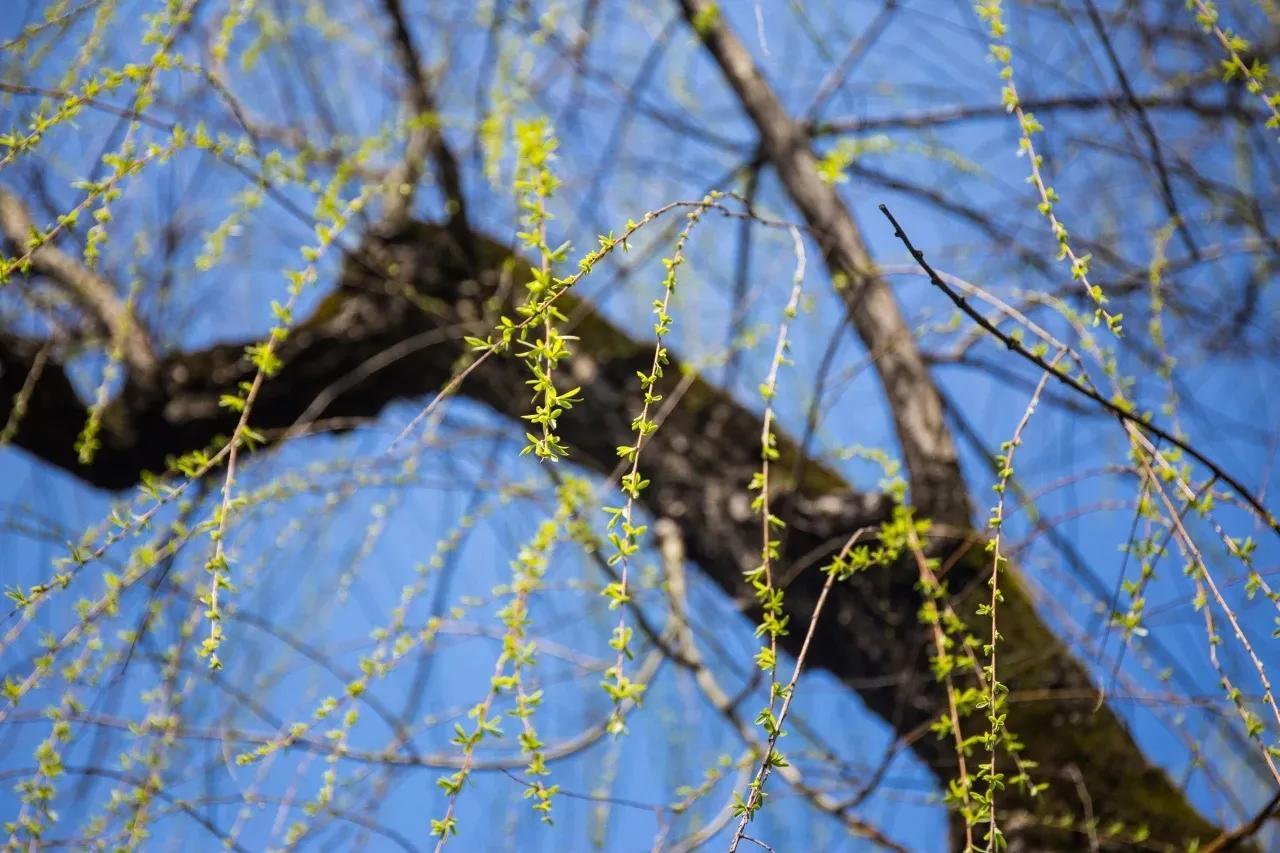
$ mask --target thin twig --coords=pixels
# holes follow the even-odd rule
[[[1043,370],[1050,371],[1056,379],[1110,412],[1123,422],[1133,424],[1141,430],[1174,445],[1202,464],[1241,496],[1273,532],[1280,536],[1280,520],[1270,513],[1258,498],[1237,479],[1190,444],[1151,422],[1148,418],[1129,411],[1101,395],[1070,375],[1053,367],[1043,357],[1033,353],[1015,339],[999,329],[980,313],[970,306],[965,298],[954,291],[927,262],[922,251],[917,249],[886,205],[882,204],[878,207],[894,228],[895,235],[904,245],[929,278],[930,282],[939,289],[963,312],[1012,351]]]

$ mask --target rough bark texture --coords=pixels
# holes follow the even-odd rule
[[[390,235],[369,236],[338,287],[286,342],[280,352],[286,366],[262,390],[251,421],[259,431],[286,430],[303,418],[369,418],[393,400],[430,394],[448,381],[462,352],[460,334],[488,332],[484,306],[498,289],[508,250],[479,235],[463,250],[445,227],[410,223]],[[1099,822],[1148,826],[1158,847],[1209,839],[1220,832],[1195,811],[1163,772],[1144,757],[1122,722],[1105,706],[1096,709],[1088,673],[1037,615],[1015,570],[1004,581],[1002,678],[1017,691],[1065,692],[1067,698],[1011,705],[1009,723],[1051,789],[1033,804],[1005,791],[1000,804],[1013,849],[1081,849],[1083,806],[1069,767],[1078,767]],[[164,470],[167,457],[207,445],[234,429],[234,415],[217,405],[218,397],[252,374],[241,342],[165,358],[146,383],[130,381],[106,412],[101,449],[90,466],[78,465],[73,448],[86,411],[59,365],[46,364],[15,438],[16,445],[89,483],[108,489],[127,488],[145,471]],[[747,484],[759,464],[760,418],[703,380],[694,377],[644,453],[647,509],[680,525],[691,559],[731,596],[751,601],[741,573],[758,561],[759,525],[750,508]],[[945,709],[945,698],[930,669],[930,638],[916,616],[922,602],[911,565],[868,572],[838,586],[818,627],[810,662],[838,677],[903,736],[919,731]],[[583,401],[560,425],[575,462],[603,473],[616,466],[616,446],[630,442],[630,420],[640,408],[636,370],[647,370],[653,343],[633,340],[570,296],[566,308],[581,339],[565,368],[582,387]],[[776,509],[788,520],[790,532],[780,566],[810,566],[790,580],[786,599],[793,626],[807,625],[822,582],[816,567],[853,529],[885,519],[893,509],[886,497],[858,493],[830,468],[810,461],[800,482]],[[494,358],[473,373],[460,392],[513,419],[528,411],[525,368],[510,358]],[[980,588],[989,560],[979,544],[937,541],[933,548],[953,562],[946,579],[963,612],[973,612],[963,593]],[[37,343],[0,335],[0,422],[4,421],[40,350]],[[910,746],[943,782],[954,774],[954,756],[948,744],[926,733]],[[794,441],[780,435],[781,471],[792,470],[798,452]],[[671,398],[686,371],[673,363],[662,390]],[[406,286],[428,300],[429,312],[404,297]],[[802,632],[795,629],[783,642],[794,654]],[[1046,821],[1060,818],[1073,828],[1047,828]],[[312,404],[321,394],[330,399],[321,412]]]

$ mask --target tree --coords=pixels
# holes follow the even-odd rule
[[[5,324],[0,335],[0,413],[11,487],[3,724],[14,763],[9,846],[190,837],[202,845],[399,844],[587,844],[587,800],[599,811],[598,845],[817,847],[828,837],[886,847],[980,849],[1219,849],[1256,843],[1276,805],[1278,708],[1268,678],[1277,523],[1266,498],[1274,431],[1264,382],[1273,375],[1277,87],[1266,65],[1278,13],[1269,2],[938,4],[523,3],[271,2],[31,3],[4,34],[8,133],[0,139]],[[851,730],[815,675],[821,671],[869,710]],[[908,805],[887,778],[916,768],[938,793]],[[112,494],[97,523],[50,494]],[[511,827],[496,826],[483,809],[525,799]],[[682,711],[694,721],[674,732],[661,716]]]

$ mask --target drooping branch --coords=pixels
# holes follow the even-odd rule
[[[901,241],[935,287],[942,291],[955,306],[1009,350],[1052,376],[1075,393],[1087,399],[1122,422],[1129,424],[1181,450],[1207,468],[1215,478],[1230,486],[1240,499],[1250,506],[1259,520],[1280,536],[1280,521],[1266,507],[1258,496],[1233,475],[1208,457],[1193,444],[1154,423],[1151,419],[1108,398],[1072,375],[1069,371],[1055,367],[1043,356],[1034,352],[1011,335],[1004,332],[969,304],[967,300],[946,283],[925,259],[924,253],[915,246],[891,212],[882,204],[879,208],[894,228],[895,236]]]
[[[254,428],[281,437],[316,419],[371,419],[392,401],[427,396],[448,381],[465,350],[460,336],[488,332],[485,304],[499,291],[510,252],[495,241],[476,235],[467,251],[455,245],[448,227],[412,223],[386,235],[369,235],[346,265],[339,285],[280,347],[285,367],[264,386],[254,410]],[[1160,769],[1142,755],[1122,722],[1105,706],[1095,710],[1096,694],[1085,669],[1037,615],[1025,588],[1012,573],[1004,582],[1001,627],[1009,653],[1001,671],[1020,690],[1066,699],[1012,704],[1009,722],[1051,789],[1031,803],[1010,792],[1004,806],[1015,819],[1006,834],[1036,848],[1074,849],[1081,835],[1042,826],[1047,816],[1078,827],[1081,813],[1076,783],[1063,768],[1077,766],[1100,820],[1149,825],[1154,839],[1174,845],[1217,836]],[[691,560],[732,597],[753,600],[742,574],[758,561],[759,533],[747,486],[759,466],[760,419],[726,394],[673,362],[658,392],[677,402],[645,451],[646,509],[677,524]],[[125,489],[147,470],[163,470],[167,457],[209,445],[235,428],[235,414],[218,405],[219,397],[253,373],[241,342],[163,358],[151,388],[129,380],[103,416],[102,447],[90,465],[79,465],[73,447],[86,411],[62,369],[51,363],[36,383],[14,441],[29,452],[100,488]],[[864,573],[836,586],[814,634],[808,661],[840,678],[899,733],[919,732],[938,716],[946,700],[932,672],[915,573],[899,567]],[[564,310],[574,320],[575,354],[562,368],[581,387],[583,401],[559,424],[573,461],[603,474],[616,467],[616,446],[626,443],[642,397],[634,375],[652,359],[652,342],[636,341],[568,294]],[[782,489],[778,511],[789,519],[789,536],[779,564],[798,568],[785,593],[793,625],[808,624],[825,577],[815,569],[853,530],[888,519],[893,507],[885,496],[858,493],[832,469],[813,459],[797,466],[797,444],[780,434],[778,471],[804,470],[803,481]],[[528,411],[525,369],[514,359],[491,358],[466,381],[460,392],[514,420]],[[40,342],[0,336],[0,421],[4,419],[40,351]],[[979,542],[952,543],[947,582],[958,592],[980,589],[988,563]],[[954,756],[944,743],[928,737],[912,739],[912,750],[942,781],[952,777]],[[794,655],[803,632],[796,630],[781,642]]]

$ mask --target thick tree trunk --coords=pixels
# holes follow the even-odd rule
[[[306,419],[371,418],[393,400],[430,395],[450,378],[463,351],[460,336],[488,332],[484,304],[494,294],[508,250],[478,235],[464,251],[444,227],[411,223],[390,236],[369,237],[334,292],[282,345],[283,370],[264,385],[251,419],[255,429],[279,436]],[[1039,618],[1014,569],[1004,581],[1002,678],[1017,691],[1037,691],[1046,700],[1011,704],[1008,727],[1026,744],[1024,754],[1051,788],[1033,803],[1008,790],[1000,798],[1003,825],[1014,849],[1081,849],[1084,807],[1071,767],[1079,771],[1098,822],[1147,827],[1156,846],[1181,846],[1218,835],[1157,766],[1143,756],[1123,723],[1105,706],[1097,707],[1087,671]],[[16,445],[96,486],[120,490],[136,482],[144,471],[162,471],[168,457],[208,445],[235,428],[235,416],[217,403],[220,395],[251,375],[242,342],[164,358],[146,385],[130,382],[106,412],[102,447],[91,465],[78,465],[73,448],[86,411],[59,365],[45,364],[15,438]],[[741,573],[758,562],[759,530],[746,486],[759,465],[760,420],[754,414],[677,363],[668,369],[662,394],[679,400],[644,453],[642,471],[651,482],[643,497],[653,515],[672,519],[684,534],[690,558],[730,596],[752,600]],[[953,777],[956,762],[948,741],[918,733],[946,709],[945,695],[931,672],[929,635],[917,616],[922,603],[913,566],[901,565],[861,574],[838,586],[819,624],[809,661],[837,676],[904,737],[941,783]],[[648,370],[653,343],[634,340],[570,296],[566,309],[581,340],[564,368],[582,387],[583,402],[560,422],[575,462],[602,473],[615,468],[617,446],[630,442],[630,421],[640,408],[636,370]],[[807,626],[823,580],[817,568],[853,529],[887,519],[893,508],[885,496],[859,494],[834,471],[813,460],[797,467],[796,443],[779,435],[780,471],[804,470],[803,480],[778,500],[790,530],[780,564],[789,580],[785,599],[792,626]],[[527,412],[526,370],[512,358],[491,358],[459,391],[514,420]],[[963,593],[980,588],[989,560],[978,542],[936,541],[932,547],[952,564],[946,579],[962,612],[973,613]],[[0,336],[0,422],[4,422],[40,351],[38,343]],[[432,315],[402,297],[405,285],[430,298]],[[783,638],[786,649],[796,652],[802,630]],[[321,395],[329,400],[322,410],[312,405]]]

